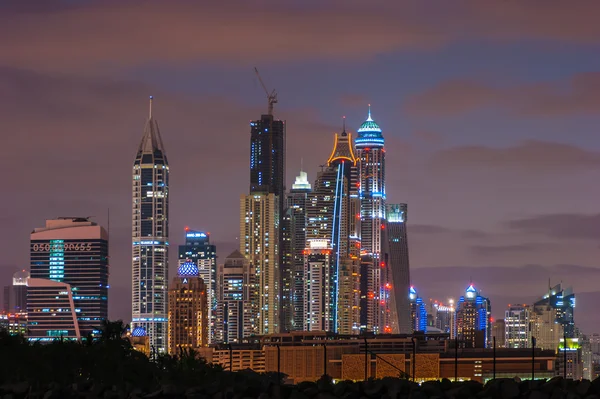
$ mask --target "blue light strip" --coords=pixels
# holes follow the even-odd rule
[[[338,167],[338,171],[336,185],[335,204],[334,209],[334,213],[338,220],[338,231],[336,247],[336,274],[334,282],[335,284],[335,295],[334,302],[335,300],[334,311],[334,332],[337,333],[338,331],[338,317],[337,306],[339,298],[339,272],[340,254],[339,250],[340,246],[340,235],[339,231],[341,230],[341,213],[342,207],[341,198],[343,187],[344,167],[345,163],[343,161]],[[335,207],[339,208],[339,216],[336,211]],[[337,207],[337,202],[340,201],[339,207]]]

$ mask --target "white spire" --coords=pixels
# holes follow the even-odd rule
[[[368,104],[368,116],[367,121],[373,121],[373,119],[371,117],[371,104]]]
[[[152,119],[152,106],[153,98],[152,94],[149,98],[149,119]]]

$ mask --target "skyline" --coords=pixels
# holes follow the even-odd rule
[[[457,298],[471,279],[490,301],[496,318],[510,302],[530,303],[544,292],[549,278],[573,287],[578,298],[575,320],[589,333],[600,331],[600,317],[590,312],[600,295],[597,290],[600,223],[599,189],[592,184],[600,177],[600,138],[592,133],[599,122],[600,96],[594,88],[600,81],[599,35],[575,30],[573,24],[540,28],[543,18],[526,5],[505,5],[511,10],[529,11],[526,19],[539,23],[529,30],[481,35],[480,39],[416,40],[411,45],[383,40],[385,27],[376,28],[367,41],[340,47],[344,33],[333,28],[333,39],[321,43],[305,29],[298,30],[303,38],[319,44],[315,50],[294,41],[289,47],[302,52],[302,58],[286,50],[274,64],[272,53],[262,60],[246,52],[234,58],[237,47],[228,39],[222,45],[227,51],[212,53],[210,62],[197,61],[157,44],[166,54],[139,51],[116,59],[115,49],[106,49],[117,34],[98,29],[96,57],[67,51],[72,39],[52,58],[49,52],[8,51],[0,55],[0,117],[8,137],[1,151],[2,164],[9,173],[0,234],[5,249],[0,260],[0,280],[8,282],[13,273],[28,265],[28,235],[33,228],[51,217],[96,215],[93,220],[106,227],[106,209],[111,211],[111,284],[110,317],[128,319],[129,310],[120,310],[130,299],[130,184],[127,173],[146,120],[148,95],[155,95],[155,112],[171,164],[171,246],[183,243],[185,226],[211,233],[221,262],[237,245],[239,195],[247,192],[248,122],[266,111],[264,94],[251,69],[256,63],[267,85],[280,93],[274,116],[288,121],[286,188],[290,188],[302,162],[312,185],[319,165],[329,155],[332,134],[341,131],[341,117],[346,114],[348,130],[354,134],[365,117],[368,102],[386,135],[389,203],[407,202],[410,210],[409,235],[412,283],[425,298]],[[106,11],[84,21],[101,20],[112,6],[130,10],[129,6],[91,4],[74,7],[65,2],[64,9],[36,11],[54,24],[68,13],[89,12],[90,7]],[[9,8],[0,18],[3,32],[33,17],[26,11]],[[296,23],[314,16],[320,8],[310,1],[295,18],[290,17],[284,4],[275,9]],[[368,12],[363,21],[356,19],[363,6],[354,3],[340,19],[364,22],[387,19]],[[7,49],[32,49],[31,36],[23,34],[6,45]],[[561,8],[567,21],[590,16],[592,9]],[[51,37],[48,42],[59,43],[63,30],[39,24]],[[517,284],[509,279],[517,267],[528,280]],[[431,24],[415,31],[412,24],[402,29],[427,37]],[[183,5],[177,2],[166,16],[181,16]],[[154,3],[141,13],[153,17],[160,5]],[[219,195],[204,196],[207,186],[220,187]],[[464,28],[474,37],[481,32],[471,24]],[[490,13],[490,30],[502,29]],[[338,61],[324,50],[338,49]],[[93,28],[79,26],[88,39]],[[546,12],[556,16],[557,6],[551,4]],[[171,252],[171,276],[177,263]],[[580,319],[587,306],[590,320]],[[165,33],[167,24],[152,28]],[[212,166],[223,160],[218,173]],[[235,16],[250,12],[242,7]],[[355,33],[347,33],[356,39],[366,40]],[[574,265],[560,271],[559,264]],[[113,66],[101,68],[111,58]],[[190,42],[190,53],[198,54]]]

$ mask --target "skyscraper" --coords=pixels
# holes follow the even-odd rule
[[[257,334],[262,335],[275,333],[279,332],[280,281],[279,268],[279,199],[275,194],[256,193],[248,195],[242,195],[240,199],[240,252],[246,256],[256,274],[256,290],[252,295],[255,300]]]
[[[546,308],[553,308],[556,312],[556,319],[555,321],[563,326],[564,334],[569,338],[576,338],[576,335],[574,319],[575,295],[571,288],[563,288],[561,284],[558,284],[553,287],[549,287],[548,292],[539,300],[534,303],[534,311],[540,310]]]
[[[79,326],[81,336],[86,337],[90,334],[97,334],[100,326],[108,316],[108,281],[109,271],[108,248],[108,233],[104,228],[86,218],[72,217],[61,217],[56,219],[46,220],[45,227],[37,228],[31,233],[30,256],[30,274],[32,279],[39,280],[45,279],[68,284],[73,291],[72,296]],[[55,290],[53,285],[50,290]]]
[[[169,228],[168,222],[169,214],[169,168],[165,151],[158,125],[152,114],[152,96],[150,102],[150,113],[134,163],[132,177],[133,205],[132,220],[132,328],[141,327],[147,332],[153,352],[161,354],[167,352],[168,268]]]
[[[215,330],[217,299],[217,282],[216,246],[210,243],[210,237],[209,233],[191,230],[186,227],[185,234],[185,244],[179,246],[178,263],[180,269],[182,265],[191,263],[198,269],[199,277],[203,279],[206,289],[206,294],[208,306],[207,310],[208,330],[208,344],[212,343],[215,338]]]
[[[358,162],[361,232],[361,297],[361,328],[377,333],[392,332],[389,321],[390,311],[390,293],[387,288],[389,281],[388,273],[389,267],[382,259],[382,249],[386,220],[385,159],[384,140],[380,126],[371,118],[370,106],[367,120],[360,126],[355,143]]]
[[[510,305],[505,312],[504,324],[505,326],[505,337],[504,341],[507,348],[532,348],[531,317],[530,307],[526,305]]]
[[[169,289],[168,324],[168,353],[173,355],[178,354],[181,349],[194,349],[207,346],[209,342],[208,337],[208,316],[207,287],[199,274],[199,268],[195,262],[183,262],[178,268],[178,275],[173,280]]]
[[[456,321],[458,338],[466,348],[486,348],[491,337],[491,307],[489,299],[484,297],[479,294],[471,283],[465,291],[465,295],[460,297],[456,310]]]
[[[236,249],[225,259],[225,263],[218,267],[218,298],[216,334],[218,342],[229,343],[238,343],[244,338],[256,333],[256,321],[254,317],[257,313],[254,307],[257,299],[253,297],[257,290],[255,273],[249,260]]]
[[[410,285],[409,290],[410,309],[411,325],[412,329],[411,333],[418,331],[425,332],[427,327],[427,312],[425,304],[422,298],[418,296],[416,289]]]
[[[283,254],[281,271],[282,275],[282,303],[281,316],[282,320],[281,331],[303,330],[304,284],[304,251],[306,242],[307,208],[308,195],[312,192],[312,186],[308,181],[306,172],[301,170],[286,198],[285,209],[281,224],[283,240],[281,250]]]
[[[397,328],[399,333],[411,333],[410,318],[410,307],[409,298],[406,294],[410,289],[410,282],[409,261],[407,237],[407,204],[389,204],[386,206],[387,222],[387,236],[389,256],[388,258],[389,268],[391,272],[391,290],[390,301],[393,305],[391,313],[396,316],[391,318],[397,320]]]
[[[335,135],[334,147],[325,167],[317,175],[313,191],[309,196],[307,207],[307,229],[306,234],[307,246],[305,252],[305,291],[305,329],[312,330],[340,331],[340,327],[346,334],[358,333],[359,285],[357,238],[354,229],[356,225],[353,209],[357,209],[358,197],[351,197],[356,162],[350,134],[343,129],[342,133]]]

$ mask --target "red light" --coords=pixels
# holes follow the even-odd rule
[[[381,226],[381,229],[385,229],[385,225],[383,223]]]
[[[189,227],[187,225],[184,229],[185,231],[189,231]]]

